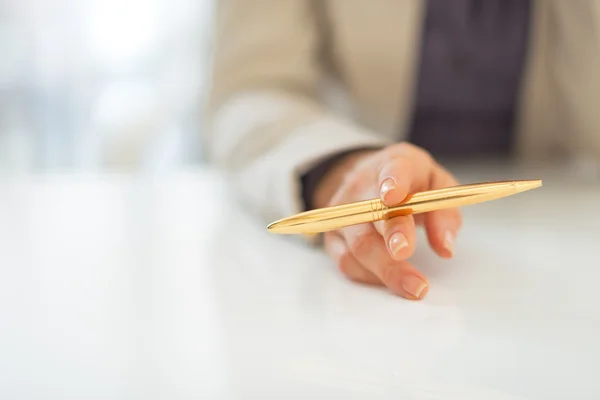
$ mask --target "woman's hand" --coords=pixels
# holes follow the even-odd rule
[[[430,288],[427,279],[408,260],[414,252],[416,236],[415,225],[423,224],[426,230],[429,243],[436,253],[445,258],[452,257],[453,243],[461,224],[461,215],[457,209],[447,209],[428,213],[398,217],[369,224],[356,225],[325,234],[325,249],[346,276],[353,280],[369,284],[384,285],[394,293],[409,299],[422,299]],[[458,184],[454,177],[421,148],[405,143],[399,143],[381,150],[352,153],[335,166],[322,180],[314,195],[314,203],[317,208],[380,197],[387,207],[402,202],[409,193],[446,187]]]

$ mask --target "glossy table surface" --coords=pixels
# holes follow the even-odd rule
[[[269,235],[262,224],[234,202],[219,175],[201,170],[159,177],[139,177],[115,175],[54,175],[5,179],[0,184],[0,398],[7,399],[382,399],[529,399],[600,398],[600,213],[600,185],[585,185],[563,177],[527,176],[545,179],[543,188],[502,200],[464,208],[465,221],[453,261],[437,259],[422,239],[413,262],[428,275],[432,286],[427,297],[419,302],[403,300],[381,289],[357,285],[344,278],[321,252],[286,237]],[[477,180],[493,176],[478,169]]]

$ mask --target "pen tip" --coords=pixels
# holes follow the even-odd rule
[[[277,221],[270,223],[267,227],[267,231],[271,233],[279,234],[280,233],[284,233],[287,224],[283,221]]]
[[[273,222],[267,226],[267,231],[271,233],[278,234],[295,234],[304,233],[305,229],[302,224],[299,224],[296,218],[284,218],[284,219]]]
[[[530,180],[526,181],[520,181],[515,183],[516,192],[518,193],[538,188],[542,186],[542,180]]]

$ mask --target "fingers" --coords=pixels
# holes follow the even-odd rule
[[[330,205],[341,204],[378,197],[378,193],[376,185],[372,178],[372,168],[369,169],[361,170],[354,173],[351,180],[344,181],[341,186],[331,198]]]
[[[325,234],[325,248],[337,264],[341,272],[352,280],[369,284],[383,284],[394,293],[409,299],[422,299],[428,291],[430,283],[408,260],[414,252],[416,244],[416,233],[415,224],[424,225],[431,246],[441,257],[452,257],[454,240],[462,224],[460,212],[454,208],[424,214],[401,216],[371,224],[361,224],[348,227]],[[407,144],[391,146],[363,163],[360,168],[355,168],[349,177],[341,182],[335,194],[330,201],[330,205],[340,204],[367,199],[379,196],[386,206],[393,206],[404,201],[409,193],[457,185],[453,176],[439,165],[427,152],[415,146]]]
[[[344,228],[338,232],[344,239],[347,247],[356,260],[368,271],[369,271],[394,293],[409,299],[421,299],[427,292],[429,285],[425,277],[414,267],[406,261],[399,261],[392,258],[386,245],[380,235],[372,224],[362,224]]]
[[[432,157],[426,152],[420,148],[406,143],[401,143],[388,149],[379,168],[379,173],[378,180],[381,200],[387,206],[395,205],[402,202],[410,192],[428,189],[430,185],[434,164]]]
[[[443,210],[439,211],[433,212],[425,219],[425,226],[429,243],[432,248],[440,257],[447,258],[451,258],[454,253],[454,246],[460,225],[459,221],[451,210]]]
[[[377,270],[374,275],[380,276],[385,285],[394,293],[408,299],[415,300],[419,300],[424,298],[428,292],[429,288],[429,284],[426,278],[408,261],[401,261],[391,265],[383,265],[375,266]]]
[[[379,169],[380,198],[386,206],[392,206],[405,200],[407,195],[416,191],[437,189],[457,185],[458,183],[451,174],[442,167],[425,151],[418,147],[405,143],[390,147]],[[429,243],[436,253],[442,257],[447,258],[452,257],[454,242],[461,225],[461,216],[458,209],[447,209],[416,216],[418,224],[424,224],[426,229]],[[408,217],[398,217],[377,225],[377,229],[384,237],[393,257],[398,260],[404,259],[411,255],[414,250],[414,230],[415,220]]]
[[[448,258],[452,257],[454,249],[454,243],[459,230],[462,224],[462,217],[459,209],[444,209],[425,214],[424,218],[424,223],[430,245],[441,257]],[[442,167],[438,167],[433,177],[432,186],[433,189],[457,185],[458,183],[453,176]]]
[[[342,273],[350,279],[354,281],[371,285],[383,285],[382,281],[375,276],[374,274],[363,267],[353,255],[342,238],[334,233],[327,233],[325,236],[324,245],[325,249],[328,254],[334,261]]]
[[[385,206],[392,206],[401,203],[406,197],[410,189],[412,181],[411,177],[413,173],[413,166],[408,158],[403,157],[387,159],[382,166],[379,175],[379,181],[380,197]]]
[[[403,260],[409,257],[413,254],[415,248],[416,234],[414,220],[412,216],[400,217],[385,221],[378,221],[374,223],[375,229],[381,236],[378,240],[383,240],[388,251],[389,257],[398,261]],[[353,201],[363,198],[372,198],[378,196],[377,189],[369,175],[368,171],[364,171],[362,176],[358,175],[353,177],[352,181],[346,183],[332,198],[332,204],[338,204]],[[407,184],[411,182],[406,180]]]
[[[395,260],[402,261],[412,256],[415,250],[416,244],[416,234],[415,221],[412,215],[396,217],[388,220],[379,221],[374,224],[376,230],[382,237],[387,247],[390,256]]]

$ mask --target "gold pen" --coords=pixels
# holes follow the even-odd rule
[[[482,183],[457,186],[411,194],[402,202],[396,206],[386,207],[380,199],[373,199],[307,211],[271,223],[267,228],[270,232],[278,234],[314,234],[334,230],[353,225],[384,220],[396,217],[470,205],[501,198],[543,186],[541,180],[521,180],[519,181],[506,181]]]

